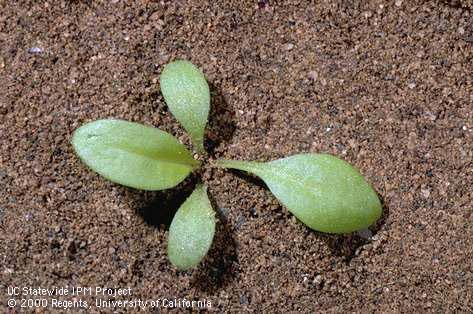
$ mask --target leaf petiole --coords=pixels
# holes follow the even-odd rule
[[[265,163],[253,161],[247,161],[233,160],[221,159],[214,162],[217,167],[224,168],[228,169],[226,168],[236,169],[249,172],[251,173],[258,174],[263,168]]]

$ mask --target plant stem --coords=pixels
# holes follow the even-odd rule
[[[196,152],[202,155],[208,154],[207,153],[203,145],[203,143],[204,142],[200,141],[193,140],[194,149],[196,150]]]
[[[194,170],[195,170],[200,168],[202,164],[202,162],[198,160],[194,159],[192,162],[191,166],[193,171]]]
[[[263,169],[263,167],[264,163],[260,162],[250,161],[230,160],[220,159],[215,162],[215,166],[222,168],[229,168],[241,170],[256,174],[260,173]]]

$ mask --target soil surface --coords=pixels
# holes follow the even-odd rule
[[[9,287],[105,287],[131,289],[132,297],[118,296],[117,300],[139,299],[146,300],[168,299],[209,300],[215,312],[279,313],[284,312],[473,312],[473,213],[473,1],[280,1],[207,1],[138,1],[133,4],[118,0],[98,2],[84,1],[0,1],[0,305],[6,310]],[[212,91],[212,109],[207,130],[207,166],[177,187],[164,192],[143,192],[112,184],[88,169],[74,154],[70,142],[72,131],[84,123],[109,116],[159,127],[189,144],[187,135],[167,109],[160,92],[159,76],[164,64],[178,58],[190,60],[204,71]],[[277,202],[262,182],[242,173],[211,168],[212,159],[227,158],[265,161],[301,152],[323,152],[337,155],[359,168],[384,201],[384,217],[369,232],[340,236],[310,231]],[[200,178],[207,184],[219,217],[216,240],[208,257],[196,270],[179,273],[166,258],[168,227],[175,211]],[[55,299],[87,301],[96,313],[95,299],[108,297],[67,295]],[[52,297],[45,297],[50,303],[43,312],[60,311],[51,307]],[[19,302],[11,311],[20,312]]]

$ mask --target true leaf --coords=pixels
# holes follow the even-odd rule
[[[170,226],[169,232],[168,249],[168,255],[171,263],[181,270],[186,270],[195,266],[205,257],[212,243],[215,230],[215,214],[207,195],[206,187],[202,185],[198,185],[194,191],[178,210],[175,215]]]
[[[182,181],[195,168],[199,166],[199,162],[193,159],[191,153],[171,135],[159,129],[121,120],[107,119],[88,123],[75,130],[72,140],[73,146],[80,159],[93,170],[111,181],[134,188],[148,190],[159,190],[173,187]]]
[[[183,126],[189,134],[198,152],[204,152],[203,142],[204,132],[207,121],[210,105],[210,94],[207,82],[203,74],[198,68],[188,61],[180,60],[169,63],[165,66],[160,77],[160,84],[162,93],[167,104],[171,112]]]
[[[357,170],[346,162],[333,156],[324,154],[300,154],[264,163],[228,160],[219,160],[216,165],[226,168],[232,168],[247,171],[256,175],[262,179],[278,200],[300,220],[314,230],[330,233],[347,233],[366,228],[375,222],[381,215],[381,204],[376,193]]]

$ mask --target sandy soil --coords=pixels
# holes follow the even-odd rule
[[[213,312],[289,312],[473,312],[472,236],[473,180],[473,1],[321,1],[314,4],[307,1],[221,1],[139,1],[133,4],[116,1],[0,1],[0,305],[7,307],[7,287],[98,287],[131,288],[133,299],[182,298],[211,301]],[[310,231],[283,208],[260,181],[238,173],[206,167],[178,187],[167,192],[141,192],[110,183],[88,170],[73,153],[70,141],[73,130],[85,122],[101,118],[114,117],[156,126],[189,143],[188,137],[168,111],[160,92],[158,78],[164,64],[177,58],[187,58],[200,67],[207,77],[212,89],[212,111],[207,132],[208,161],[221,158],[268,160],[300,152],[323,152],[335,154],[359,168],[384,200],[384,214],[368,240],[358,235],[332,236]],[[170,265],[165,254],[168,227],[173,214],[200,176],[205,182],[220,214],[216,241],[208,258],[195,271],[179,272]],[[96,296],[75,296],[87,302],[95,302]],[[59,299],[74,300],[71,295]]]

